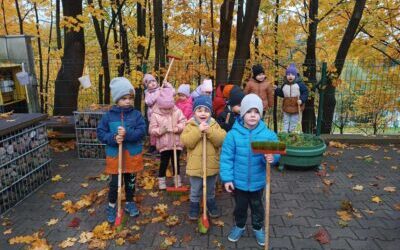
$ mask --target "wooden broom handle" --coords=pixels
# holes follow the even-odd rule
[[[175,188],[179,187],[178,186],[178,175],[177,170],[178,172],[177,161],[177,153],[175,137],[175,134],[172,130],[173,141],[173,150],[174,170],[175,176],[174,174],[175,182]],[[172,129],[173,131],[174,129],[174,117],[172,114]]]
[[[204,219],[207,215],[206,210],[207,212],[207,198],[206,200],[207,194],[207,178],[206,159],[206,135],[203,131],[202,137],[203,135],[203,141],[202,148],[203,146],[202,155],[202,159],[203,177],[203,217]]]
[[[122,157],[123,145],[121,142],[118,146],[118,212],[121,211],[122,194]]]
[[[168,69],[164,78],[163,82],[162,87],[164,86],[164,82],[166,82],[168,78],[168,74],[169,76],[170,71],[175,59],[176,58],[172,57],[171,61],[168,67]]]
[[[269,226],[270,208],[270,164],[267,159],[266,168],[266,182],[265,201],[266,205],[265,214],[265,245],[264,249],[267,250],[269,249]]]

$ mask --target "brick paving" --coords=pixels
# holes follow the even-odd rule
[[[324,160],[328,175],[320,178],[314,170],[300,171],[286,169],[280,173],[276,168],[272,170],[270,231],[271,249],[399,249],[400,241],[400,164],[400,145],[391,145],[372,149],[366,146],[353,146],[345,149],[329,148]],[[78,201],[80,196],[94,190],[98,191],[108,186],[106,181],[86,180],[85,177],[99,175],[103,168],[103,161],[77,159],[75,151],[62,153],[53,153],[53,176],[60,173],[62,180],[56,183],[48,182],[1,218],[3,222],[7,219],[11,222],[11,226],[0,226],[0,249],[24,249],[25,245],[9,245],[7,240],[12,237],[31,234],[40,230],[44,231],[44,236],[55,249],[59,249],[58,244],[69,237],[78,237],[82,231],[89,231],[105,220],[105,202],[90,207],[96,210],[92,216],[85,208],[74,214],[68,214],[62,210],[61,201],[52,200],[51,195],[57,192],[66,192],[66,199]],[[161,193],[158,197],[151,197],[148,190],[140,189],[136,193],[145,197],[140,203],[141,208],[153,206],[161,202],[169,205],[168,213],[179,217],[182,223],[171,228],[167,227],[164,222],[139,225],[140,240],[133,244],[126,243],[122,246],[117,246],[114,240],[108,241],[107,249],[158,249],[165,238],[160,231],[176,236],[178,240],[170,249],[259,249],[249,225],[245,234],[237,243],[228,242],[227,236],[233,223],[232,215],[234,202],[230,195],[221,191],[217,194],[217,203],[222,210],[223,214],[220,220],[224,222],[223,228],[212,225],[207,235],[200,235],[196,230],[198,224],[187,221],[188,201],[177,206],[172,203],[176,199]],[[351,200],[353,207],[361,213],[361,218],[353,218],[346,227],[341,227],[336,213],[340,208],[342,200]],[[321,244],[312,237],[320,227],[325,228],[329,234],[330,244]],[[153,210],[151,214],[129,219],[127,226],[132,226],[145,217],[153,218],[157,216]],[[79,228],[71,228],[67,226],[75,216],[81,220]],[[87,244],[76,243],[68,249],[87,249]],[[52,218],[58,218],[60,222],[50,227],[45,223]],[[380,204],[373,203],[370,198],[375,195],[383,199]],[[334,182],[329,188],[322,182],[323,177]],[[386,186],[393,186],[397,188],[395,192],[383,191]],[[361,185],[365,188],[361,191],[352,191],[354,185]],[[2,233],[12,227],[12,234]],[[87,188],[81,187],[84,182],[90,183]],[[59,165],[68,164],[65,168]],[[352,178],[347,177],[351,172]]]

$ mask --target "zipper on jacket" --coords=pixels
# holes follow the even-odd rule
[[[248,191],[250,191],[250,184],[251,164],[252,150],[251,146],[252,136],[252,130],[250,130],[250,141],[249,139],[250,144],[249,151],[250,151],[249,153],[248,168]]]

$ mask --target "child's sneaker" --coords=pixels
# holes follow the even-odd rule
[[[190,202],[190,206],[189,217],[190,220],[197,220],[199,217],[200,210],[200,206],[199,202]]]
[[[177,182],[176,186],[178,187],[182,187],[182,181],[180,175],[178,175],[177,178]],[[174,177],[174,185],[176,180]]]
[[[134,202],[126,202],[125,211],[130,214],[131,217],[134,217],[139,215],[139,211]]]
[[[207,206],[208,214],[209,214],[211,218],[217,218],[221,216],[221,213],[218,208],[216,204],[215,199],[211,199],[207,200]]]
[[[165,190],[166,188],[166,177],[158,177],[158,181],[159,189],[161,190]]]
[[[237,242],[241,237],[245,231],[245,228],[240,228],[235,225],[231,230],[231,231],[228,236],[228,240],[232,242]]]
[[[107,217],[107,221],[110,223],[114,223],[116,218],[116,206],[112,207],[113,206],[108,205],[106,209]]]
[[[263,229],[262,228],[258,230],[253,229],[253,233],[254,232],[257,243],[261,246],[264,246],[265,244],[265,233]]]

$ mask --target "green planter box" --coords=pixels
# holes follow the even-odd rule
[[[322,139],[316,136],[309,134],[297,134],[279,133],[278,136],[280,140],[286,143],[286,155],[281,156],[280,164],[279,168],[281,169],[285,166],[289,166],[293,168],[302,169],[306,169],[315,167],[319,167],[322,161],[324,153],[326,149],[326,145]]]

